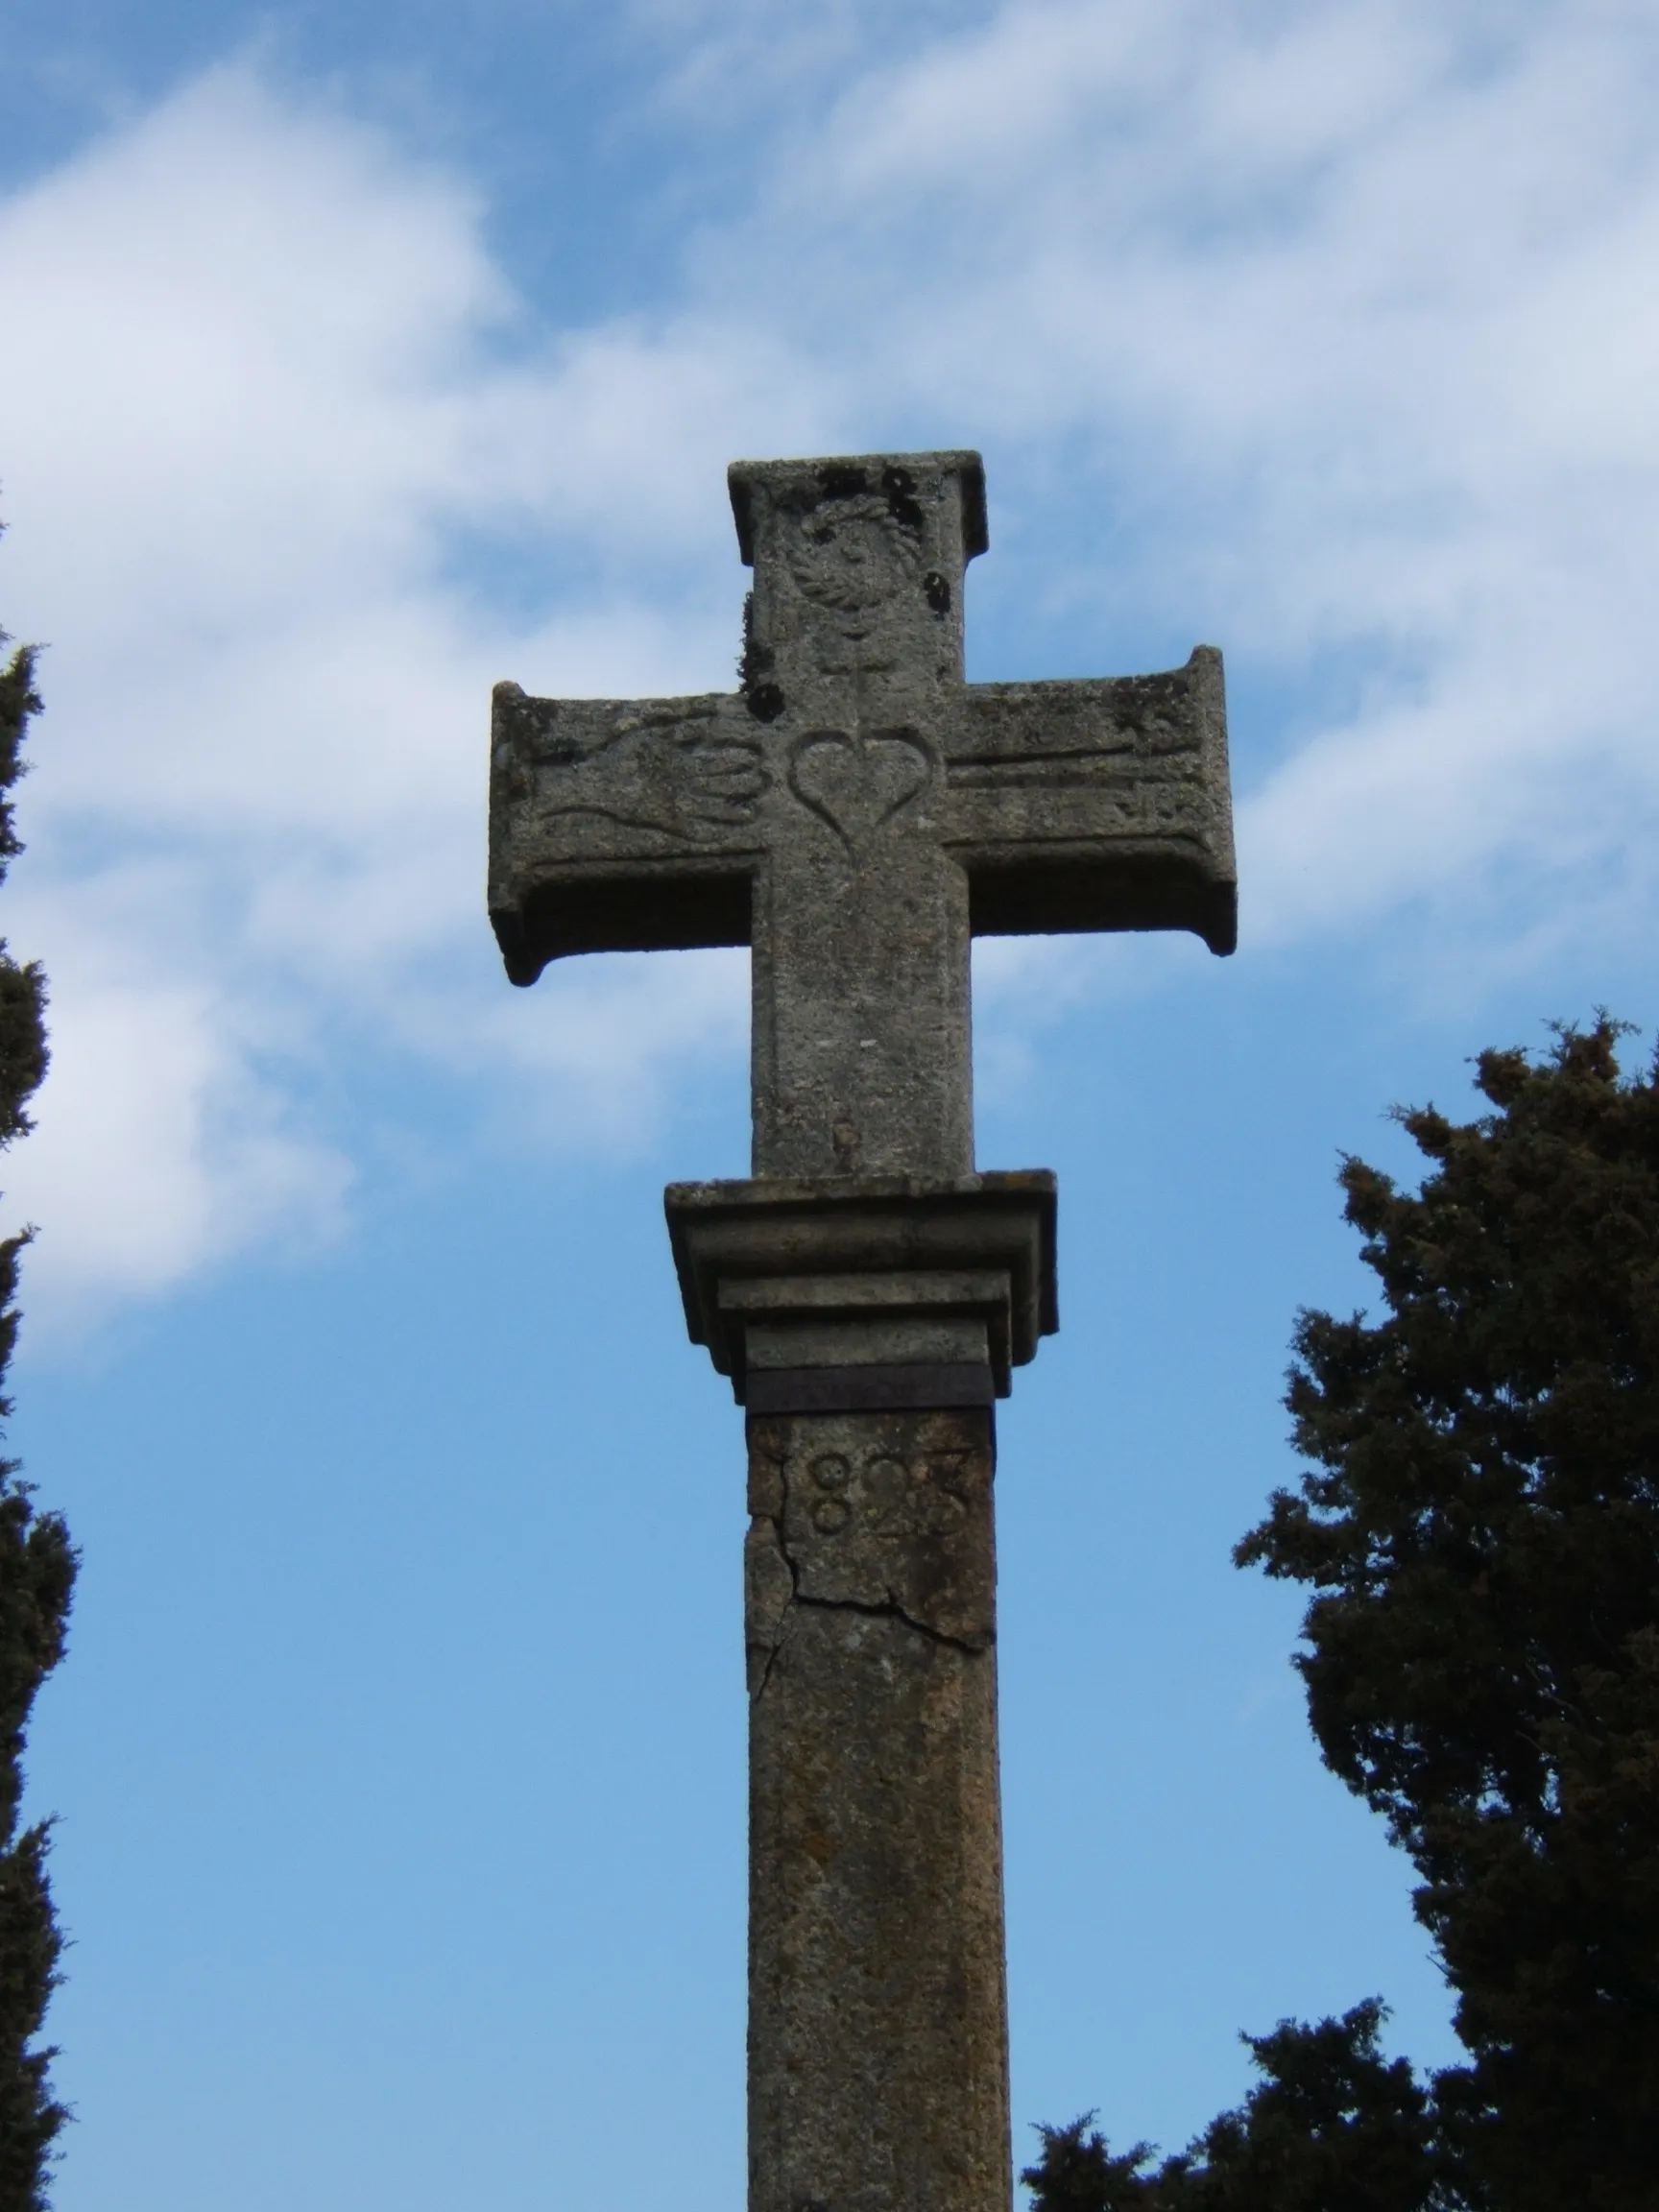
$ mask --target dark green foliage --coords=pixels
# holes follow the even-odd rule
[[[13,1460],[0,1460],[0,2212],[41,2212],[52,2144],[67,2115],[52,2095],[46,2075],[53,2053],[36,2047],[61,1948],[45,1876],[46,1824],[18,1831],[25,1731],[36,1690],[61,1656],[77,1558],[60,1516],[36,1513]],[[37,968],[14,963],[0,943],[0,1147],[29,1128],[25,1104],[45,1072],[44,981]],[[20,649],[0,671],[0,878],[18,849],[10,792],[22,769],[20,751],[27,721],[37,709],[31,654]],[[26,1235],[0,1243],[0,1384],[12,1356],[19,1319],[12,1300]],[[11,1413],[10,1402],[0,1395],[0,1419]]]
[[[1186,2154],[1190,2163],[1167,2202],[1196,2212],[1422,2212],[1459,2201],[1441,2188],[1441,2161],[1429,2099],[1416,2082],[1408,2060],[1385,2060],[1376,2039],[1384,2008],[1375,1999],[1313,2027],[1286,2020],[1266,2037],[1246,2037],[1262,2079],[1241,2107],[1215,2120]]]
[[[1493,2212],[1649,2212],[1659,2200],[1659,1083],[1620,1076],[1618,1026],[1604,1019],[1587,1033],[1565,1031],[1542,1065],[1516,1051],[1482,1054],[1477,1080],[1494,1111],[1462,1127],[1427,1109],[1400,1116],[1432,1167],[1415,1196],[1357,1159],[1343,1166],[1348,1218],[1361,1230],[1389,1311],[1379,1323],[1310,1311],[1299,1319],[1288,1402],[1310,1471],[1238,1548],[1238,1561],[1312,1584],[1301,1666],[1314,1731],[1331,1767],[1385,1817],[1422,1877],[1415,1902],[1457,1997],[1456,2024],[1472,2062],[1438,2082],[1446,2137]]]
[[[33,1125],[23,1107],[47,1071],[44,1031],[45,979],[37,964],[20,965],[12,960],[0,939],[0,1145],[31,1129]]]
[[[6,863],[22,850],[15,833],[12,789],[23,771],[21,749],[30,718],[40,710],[41,702],[35,690],[35,655],[29,647],[19,647],[0,670],[0,878],[4,878]],[[0,632],[0,647],[10,641]]]
[[[44,977],[36,963],[21,967],[10,958],[0,938],[0,1146],[31,1127],[24,1107],[45,1074]],[[23,771],[21,748],[29,718],[41,707],[34,688],[35,660],[29,648],[19,648],[0,669],[0,880],[4,879],[8,861],[21,850],[15,831],[12,788]],[[0,632],[0,648],[8,641]]]
[[[1123,2155],[1113,2157],[1104,2137],[1091,2127],[1095,2115],[1091,2111],[1065,2128],[1039,2126],[1043,2148],[1039,2163],[1022,2171],[1021,2180],[1032,2191],[1032,2212],[1139,2212],[1159,2205],[1156,2181],[1145,2177],[1142,2171],[1153,2154],[1150,2147],[1142,2143]]]
[[[1344,1163],[1345,1208],[1384,1293],[1383,1318],[1300,1316],[1287,1401],[1310,1471],[1238,1548],[1238,1562],[1312,1584],[1301,1667],[1316,1739],[1334,1772],[1383,1815],[1421,1876],[1414,1904],[1448,1975],[1469,2060],[1421,2088],[1406,2063],[1381,2057],[1375,2003],[1312,2028],[1288,2023],[1250,2045],[1263,2079],[1244,2104],[1154,2173],[1143,2146],[1118,2161],[1087,2123],[1044,2133],[1044,2159],[1024,2176],[1047,2212],[1651,2212],[1659,2203],[1659,1074],[1623,1075],[1619,1025],[1603,1018],[1585,1033],[1563,1029],[1547,1059],[1489,1051],[1476,1065],[1490,1113],[1460,1126],[1427,1108],[1398,1117],[1431,1164],[1417,1194],[1356,1159]]]
[[[1377,2045],[1382,2007],[1372,2000],[1315,2027],[1285,2021],[1269,2036],[1246,2038],[1262,2079],[1238,2109],[1220,2115],[1184,2153],[1145,2174],[1151,2154],[1144,2144],[1116,2159],[1087,2115],[1067,2129],[1042,2128],[1043,2158],[1021,2176],[1033,2192],[1033,2212],[1443,2212],[1464,2202],[1444,2186],[1433,2113],[1407,2060],[1386,2061]]]
[[[0,1856],[0,2015],[6,2034],[4,2063],[0,2065],[0,2204],[25,2212],[45,2206],[51,2147],[68,2114],[53,2096],[47,2075],[55,2049],[34,2046],[56,1978],[61,1944],[43,1866],[49,1833],[44,1823],[24,1830]]]

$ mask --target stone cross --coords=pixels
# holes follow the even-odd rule
[[[679,699],[555,702],[499,685],[493,704],[490,907],[511,978],[529,984],[551,958],[579,951],[752,946],[754,1180],[669,1187],[667,1218],[689,1327],[748,1408],[751,1527],[744,1556],[751,1707],[749,2212],[1008,2212],[1011,2193],[995,1672],[992,1402],[1055,1322],[1053,1178],[974,1172],[970,1066],[969,947],[973,934],[1187,927],[1219,953],[1234,948],[1236,895],[1220,655],[1201,646],[1180,670],[1115,680],[969,685],[963,674],[962,577],[988,541],[978,455],[948,453],[734,465],[729,476],[741,554],[754,570],[737,691]]]
[[[987,544],[982,470],[976,454],[949,453],[830,463],[737,464],[730,473],[741,553],[755,570],[739,691],[632,702],[540,700],[505,685],[495,694],[491,911],[513,980],[527,984],[559,953],[752,944],[755,1175],[963,1174],[973,1171],[969,982],[971,934],[1190,927],[1218,952],[1232,950],[1235,905],[1220,657],[1205,647],[1172,674],[1102,682],[972,685],[963,683],[963,569]]]

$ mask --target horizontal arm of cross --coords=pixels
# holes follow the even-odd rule
[[[941,840],[969,872],[971,926],[975,935],[1191,928],[1217,953],[1233,950],[1237,932],[1237,889],[1231,821],[1221,656],[1200,646],[1182,668],[1148,677],[964,686],[946,751]]]
[[[758,815],[771,780],[755,722],[737,694],[637,701],[555,700],[527,696],[517,684],[497,685],[493,700],[490,904],[509,974],[515,982],[531,983],[549,959],[574,952],[748,945],[751,933],[751,880],[761,842]]]
[[[809,736],[791,753],[740,693],[637,701],[550,700],[504,683],[494,696],[490,906],[511,978],[530,983],[549,959],[575,952],[750,944],[754,874],[770,850],[798,843],[801,807],[824,817],[826,799],[810,780],[827,740]],[[937,730],[942,785],[926,805],[931,836],[966,870],[973,934],[1178,928],[1195,930],[1215,952],[1231,951],[1236,938],[1236,891],[1220,655],[1201,646],[1182,668],[1147,677],[959,686]],[[886,752],[909,757],[910,743],[885,740]]]

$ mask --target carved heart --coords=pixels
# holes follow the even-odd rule
[[[798,797],[837,833],[850,850],[865,841],[929,783],[932,759],[923,743],[904,735],[855,736],[833,731],[810,733],[800,740],[793,754],[788,779]]]

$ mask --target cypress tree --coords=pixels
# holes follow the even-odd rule
[[[19,1828],[26,1727],[36,1691],[61,1656],[77,1559],[61,1516],[37,1511],[15,1460],[0,1459],[0,2212],[43,2212],[53,2144],[67,2116],[47,2078],[54,2052],[38,2041],[62,1946],[45,1873],[49,1822]],[[30,1129],[26,1106],[46,1071],[45,979],[36,963],[16,963],[0,939],[0,1148]],[[31,649],[19,647],[0,669],[0,881],[17,851],[12,792],[24,767],[20,751],[29,720],[39,709]],[[0,1242],[0,1421],[12,1409],[2,1392],[19,1324],[14,1296],[26,1231]]]
[[[1430,1107],[1397,1115],[1429,1165],[1416,1192],[1356,1158],[1342,1166],[1347,1214],[1383,1293],[1382,1315],[1301,1314],[1286,1401],[1308,1470],[1237,1548],[1237,1562],[1311,1585],[1299,1657],[1312,1729],[1327,1765],[1383,1817],[1420,1877],[1413,1902],[1455,1996],[1455,2023],[1469,2058],[1420,2084],[1407,2062],[1382,2059],[1376,2002],[1313,2027],[1290,2022],[1250,2043],[1262,2084],[1156,2172],[1143,2146],[1118,2159],[1086,2121],[1043,2131],[1044,2158],[1024,2176],[1043,2212],[1650,2212],[1659,2200],[1659,1064],[1630,1078],[1620,1069],[1621,1025],[1603,1016],[1585,1031],[1563,1027],[1547,1056],[1489,1050],[1475,1065],[1488,1112],[1458,1125]]]
[[[1482,1053],[1476,1080],[1493,1111],[1462,1125],[1427,1107],[1398,1116],[1431,1166],[1417,1193],[1356,1159],[1343,1166],[1347,1208],[1388,1307],[1382,1318],[1302,1315],[1287,1402],[1310,1471],[1238,1548],[1238,1560],[1312,1585],[1300,1659],[1312,1727],[1328,1766],[1382,1815],[1421,1877],[1414,1902],[1456,1997],[1455,2021],[1471,2061],[1437,2083],[1444,2126],[1475,2190],[1500,2212],[1651,2212],[1659,2177],[1659,1077],[1621,1074],[1620,1025],[1604,1017],[1584,1032],[1565,1028],[1542,1063],[1517,1050]]]
[[[1021,2176],[1032,2193],[1032,2212],[1462,2212],[1466,2203],[1441,2143],[1431,2098],[1418,2083],[1407,2060],[1385,2060],[1377,2041],[1384,2008],[1370,1999],[1340,2018],[1309,2025],[1286,2020],[1266,2036],[1245,2038],[1260,2079],[1239,2107],[1216,2117],[1188,2150],[1152,2169],[1153,2152],[1145,2143],[1116,2156],[1087,2115],[1064,2128],[1042,2127],[1042,2157]]]

